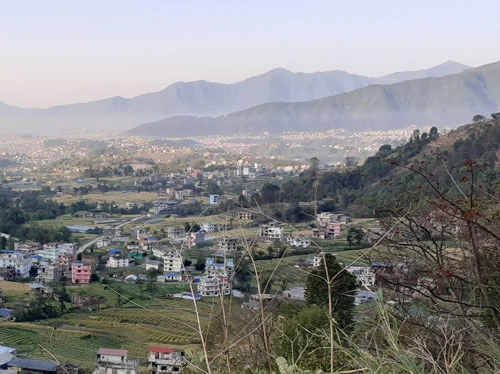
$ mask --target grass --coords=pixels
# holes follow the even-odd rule
[[[9,297],[17,296],[21,296],[27,294],[29,291],[29,286],[26,284],[22,283],[5,281],[1,280],[0,283],[0,288],[3,292],[4,296]]]
[[[62,363],[70,362],[81,366],[87,370],[93,370],[95,355],[99,348],[125,349],[129,351],[129,358],[140,360],[142,366],[146,365],[147,352],[152,345],[165,345],[180,350],[199,350],[200,339],[192,301],[179,299],[161,298],[152,298],[144,291],[145,285],[115,283],[109,287],[99,284],[92,284],[80,287],[76,286],[67,287],[71,295],[102,297],[104,301],[99,312],[83,312],[79,309],[73,309],[61,317],[37,323],[0,323],[0,344],[16,348],[21,357],[54,361],[44,348],[48,350]],[[212,315],[218,312],[220,305],[218,300],[204,300],[198,303],[202,328],[206,328]],[[158,285],[158,294],[177,292],[182,289],[178,285]],[[117,292],[119,292],[122,303],[119,308],[115,308],[118,299]],[[21,288],[11,285],[8,291],[15,290],[21,293]]]
[[[147,192],[129,192],[112,191],[104,193],[91,193],[82,196],[64,195],[53,199],[58,203],[65,203],[63,204],[68,205],[82,200],[86,200],[90,202],[99,201],[113,201],[118,204],[121,205],[125,204],[126,201],[137,203],[143,203],[150,202],[157,199],[157,193]]]

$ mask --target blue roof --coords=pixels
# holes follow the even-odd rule
[[[123,251],[120,249],[111,249],[107,251],[109,252],[107,253],[114,254],[120,253]]]
[[[15,367],[23,369],[40,371],[51,372],[56,372],[59,367],[59,364],[52,362],[26,359],[14,357],[7,365],[9,367]]]
[[[166,273],[165,276],[176,277],[178,277],[181,276],[177,273]]]
[[[381,263],[372,263],[371,266],[374,267],[392,267],[392,265],[391,264]]]
[[[151,237],[146,239],[149,241],[156,241],[158,240],[154,237]]]
[[[74,225],[76,226],[67,226],[68,229],[72,231],[89,231],[94,230],[94,228],[86,226]]]
[[[12,310],[4,309],[0,309],[0,315],[2,316],[6,316],[8,317],[12,315],[13,313],[13,311]]]

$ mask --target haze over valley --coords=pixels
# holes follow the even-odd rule
[[[317,0],[234,1],[88,0],[84,2],[21,0],[1,3],[0,114],[0,374],[362,374],[500,374],[500,50],[493,44],[499,28],[500,1],[430,1],[406,2],[390,0],[345,2]]]

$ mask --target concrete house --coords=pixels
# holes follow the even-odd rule
[[[167,230],[167,237],[170,238],[180,238],[184,236],[185,234],[185,229],[182,227],[168,227]]]
[[[237,248],[238,243],[238,239],[234,238],[222,238],[222,239],[218,241],[217,248],[218,251],[224,252],[228,252],[235,251],[239,248]]]
[[[212,205],[216,205],[220,203],[220,195],[215,194],[211,194],[210,196],[209,194],[209,204]]]
[[[128,351],[126,350],[111,349],[101,348],[97,353],[94,374],[139,374],[139,368],[138,361],[128,359]]]
[[[282,240],[283,234],[283,228],[280,223],[276,221],[273,221],[266,224],[263,224],[259,226],[259,235],[262,237],[266,239],[274,242],[278,242]]]
[[[114,268],[127,267],[130,265],[130,259],[128,258],[123,258],[110,256],[108,260],[106,266],[110,268]]]
[[[175,352],[173,348],[163,347],[150,347],[150,352],[148,360],[148,374],[159,374],[178,373],[183,370],[183,364],[185,363],[184,356],[184,352]]]
[[[90,283],[92,271],[92,268],[90,264],[78,263],[73,263],[71,267],[72,273],[72,283],[75,284],[86,284]]]
[[[29,277],[29,272],[31,268],[31,263],[28,257],[24,254],[19,252],[13,251],[5,251],[0,254],[0,269],[4,269],[12,272],[14,277],[21,278],[25,278]]]
[[[60,266],[55,264],[46,262],[42,262],[38,268],[38,272],[36,277],[36,281],[40,283],[45,283],[52,282],[57,283],[60,281],[62,272]]]

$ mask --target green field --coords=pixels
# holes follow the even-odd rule
[[[86,313],[76,309],[59,318],[47,320],[39,323],[0,323],[0,344],[16,348],[20,356],[48,360],[54,360],[47,351],[52,353],[61,363],[70,362],[89,370],[93,369],[96,351],[100,348],[128,349],[130,358],[141,360],[142,365],[146,364],[147,352],[151,345],[164,345],[182,350],[199,348],[200,339],[192,300],[164,299],[155,298],[147,301],[131,297],[133,293],[132,287],[121,287],[116,290],[122,294],[122,303],[119,308],[109,307],[116,298],[116,293],[109,290],[99,290],[98,285],[93,285],[83,293],[71,287],[70,292],[104,297],[103,309],[98,312],[90,312]],[[220,308],[218,299],[198,302],[202,329],[206,328],[211,317]]]

